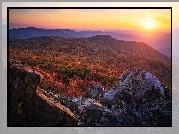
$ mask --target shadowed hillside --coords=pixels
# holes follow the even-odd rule
[[[40,75],[36,73],[34,73],[30,70],[20,64],[12,64],[10,63],[9,73],[9,77],[8,100],[8,110],[9,108],[8,115],[8,126],[15,127],[24,126],[73,126],[77,126],[78,124],[77,120],[73,118],[70,114],[70,112],[67,112],[60,107],[59,107],[52,103],[50,103],[49,99],[42,98],[42,96],[45,96],[37,90],[39,85],[41,81]]]

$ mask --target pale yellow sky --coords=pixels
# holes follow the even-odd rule
[[[94,2],[44,2],[23,2],[2,2],[2,24],[6,24],[7,14],[7,6],[16,7],[28,7],[26,6],[35,7],[47,7],[45,6],[52,7],[60,7],[58,6],[65,7],[63,6],[74,7],[76,6],[81,7],[95,7],[93,6],[102,7],[143,7],[147,6],[148,7],[172,7],[172,19],[173,25],[172,23],[173,28],[179,28],[179,2],[128,2],[109,2],[111,3],[105,2]],[[112,26],[108,28],[114,29],[118,27],[119,25],[124,27],[130,26],[130,28],[134,27],[135,23],[136,23],[140,24],[138,28],[141,29],[145,29],[148,27],[153,27],[150,29],[153,29],[162,25],[166,25],[164,23],[168,21],[166,13],[162,12],[160,13],[158,12],[154,14],[155,13],[147,13],[152,11],[144,12],[143,11],[136,16],[134,11],[130,13],[133,15],[137,17],[132,21],[134,22],[129,24],[130,21],[127,20],[127,17],[130,18],[128,13],[122,13],[122,15],[120,15],[120,19],[113,21],[112,17],[115,17],[113,12],[104,12],[103,14],[104,16],[108,16],[109,19],[110,17],[111,22],[105,21],[108,18],[102,17],[102,14],[94,14],[94,12],[92,16],[93,18],[94,19],[89,19],[94,21],[95,22],[93,26],[94,28],[97,27],[102,26],[100,27],[105,27],[108,25],[105,23],[110,23],[113,25]],[[86,18],[92,14],[86,13],[86,17],[82,17],[84,18],[83,20],[77,19],[72,21],[72,23],[76,24],[85,24],[85,22],[91,22]],[[48,26],[56,25],[61,21],[58,17],[54,15],[53,17],[57,17],[59,21],[53,22],[48,21]],[[79,16],[79,18],[85,14],[81,12],[74,12],[74,17]],[[91,23],[86,24],[85,27],[92,27]],[[69,11],[64,11],[64,15],[69,13]],[[120,11],[113,11],[119,14],[121,14]],[[119,21],[122,17],[125,21]],[[67,22],[63,22],[67,24]],[[68,24],[69,26],[71,23]],[[65,16],[61,17],[62,18]],[[41,21],[42,23],[42,18]],[[61,22],[62,24],[62,19]]]
[[[144,31],[148,30],[159,31],[170,31],[171,29],[171,10],[169,9],[10,9],[9,12],[9,24],[10,28],[24,27],[33,26],[43,28],[65,28],[85,30],[104,30],[111,29],[115,30],[117,29],[136,30],[140,30]]]

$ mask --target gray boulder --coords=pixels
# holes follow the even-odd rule
[[[135,126],[171,126],[171,95],[167,93],[167,89],[164,89],[164,88],[159,80],[154,76],[150,73],[140,69],[138,69],[131,72],[128,72],[122,75],[119,80],[116,86],[112,89],[105,93],[102,102],[104,102],[108,104],[117,104],[118,106],[121,110],[124,115],[130,120],[134,127]]]

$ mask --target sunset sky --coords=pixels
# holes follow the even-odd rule
[[[167,32],[171,30],[171,10],[169,9],[10,9],[9,12],[9,27],[11,28],[15,28],[32,26],[40,28],[46,28],[50,29],[59,28],[73,29],[86,30],[114,30],[121,29],[130,30],[153,31],[167,31]]]

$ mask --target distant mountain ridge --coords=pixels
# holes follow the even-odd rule
[[[129,54],[133,56],[136,55],[140,57],[144,57],[158,60],[166,63],[171,64],[171,59],[163,54],[162,54],[155,50],[147,44],[143,42],[128,41],[120,40],[113,38],[109,35],[97,35],[87,38],[68,38],[66,39],[62,37],[48,36],[47,38],[46,36],[40,37],[35,37],[31,40],[38,39],[43,41],[40,41],[45,43],[43,44],[48,44],[44,41],[50,42],[48,43],[53,44],[53,42],[56,44],[60,43],[61,44],[67,44],[66,41],[67,40],[74,42],[72,41],[82,41],[84,46],[85,44],[89,47],[88,43],[89,44],[93,44],[93,45],[102,47],[104,46],[111,49],[116,52],[120,54]],[[28,42],[28,40],[24,40],[23,42]],[[59,42],[58,40],[59,39],[63,42]],[[87,47],[86,49],[88,49]],[[89,49],[90,51],[90,48]]]
[[[108,30],[104,31],[77,31],[69,29],[49,29],[30,27],[26,27],[28,28],[19,28],[15,29],[15,28],[9,30],[9,38],[12,39],[17,39],[28,38],[44,36],[58,36],[68,38],[86,38],[91,37],[97,35],[110,35],[110,36],[119,40],[134,41],[140,42],[144,42],[148,44],[158,51],[166,55],[167,56],[171,57],[171,37],[170,33],[154,33],[151,35],[143,35],[143,33],[140,34],[140,32],[132,31],[127,31],[127,32],[124,30],[112,31]]]
[[[46,29],[31,27],[26,27],[28,28],[24,28],[12,29],[10,30],[9,37],[11,39],[16,39],[31,38],[35,37],[48,36],[53,36],[68,37],[68,38],[75,37],[71,35],[58,29]]]
[[[124,53],[129,53],[133,55],[135,55],[147,57],[149,58],[161,60],[165,62],[170,64],[171,60],[171,59],[163,54],[160,53],[147,44],[143,42],[128,41],[118,40],[114,38],[113,38],[109,35],[98,35],[90,37],[89,36],[88,40],[96,44],[101,45],[109,46],[111,48],[119,52],[119,53],[123,52]]]

